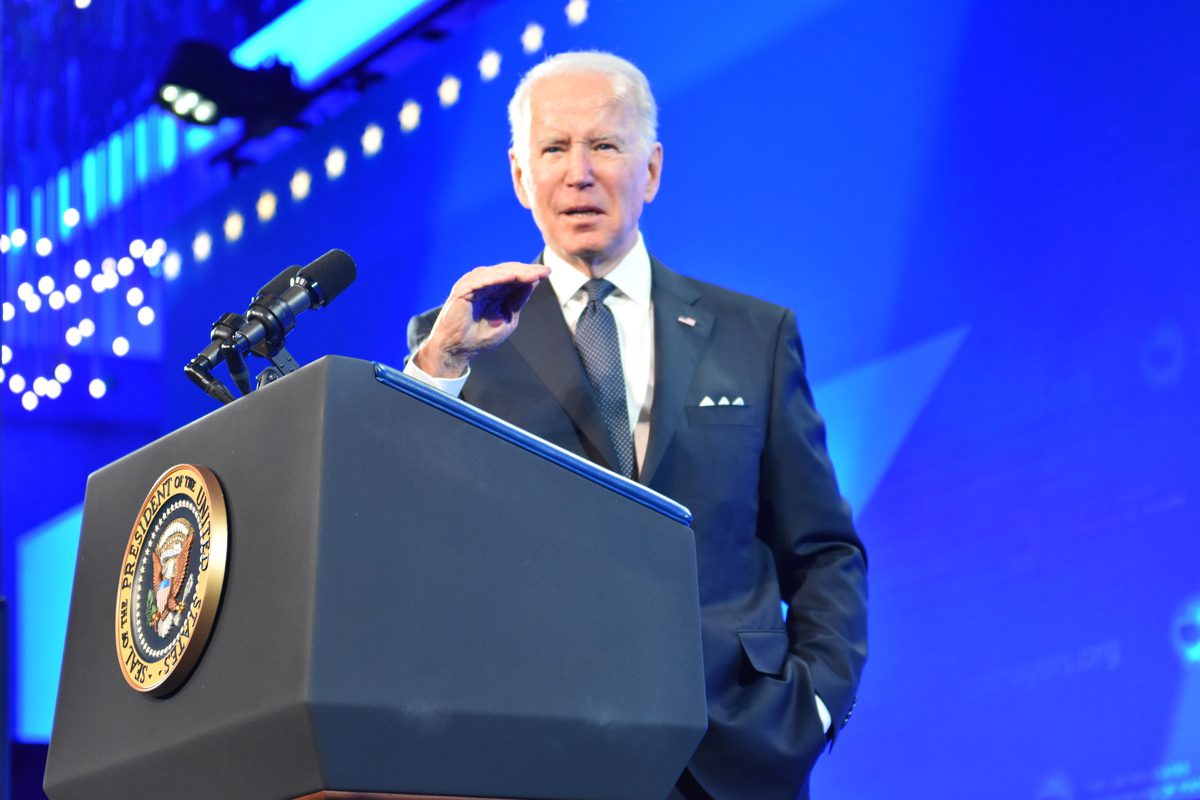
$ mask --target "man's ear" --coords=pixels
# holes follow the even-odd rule
[[[644,202],[648,203],[652,201],[658,192],[661,179],[663,160],[663,150],[661,142],[655,142],[652,146],[647,165],[648,178],[644,198]]]
[[[519,201],[524,208],[531,209],[531,202],[523,182],[524,174],[514,149],[509,149],[510,168],[514,190]]]

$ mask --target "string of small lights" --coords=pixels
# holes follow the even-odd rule
[[[124,289],[125,307],[139,326],[150,327],[158,320],[148,289],[136,284],[175,280],[182,271],[185,258],[162,237],[149,242],[138,237],[129,243],[128,254],[106,254],[98,259],[78,258],[67,276],[58,281],[48,271],[35,282],[25,280],[17,286],[15,302],[4,300],[1,324],[12,325],[20,316],[64,312],[86,301],[85,286],[96,297]],[[35,412],[42,400],[57,400],[75,375],[64,359],[46,374],[27,378],[13,362],[14,352],[6,343],[0,350],[0,384],[19,396],[23,409]],[[302,203],[318,185],[309,170],[301,165],[294,170],[285,190],[264,189],[255,201],[254,214],[260,223],[269,223],[275,216],[282,196]],[[197,230],[190,243],[190,255],[197,264],[209,260],[221,240],[230,244],[237,242],[246,230],[246,219],[240,209],[229,211],[222,224],[220,240],[206,229]],[[62,333],[67,348],[78,348],[87,340],[100,336],[94,316],[81,316]],[[458,104],[464,81],[455,74],[446,74],[434,90],[440,107],[447,110]],[[419,100],[408,97],[397,112],[397,122],[402,134],[411,134],[420,127],[423,107]],[[373,121],[364,128],[357,144],[368,159],[381,151],[387,134],[384,126]],[[346,148],[335,144],[327,151],[323,165],[326,179],[333,182],[345,174],[349,161]],[[500,74],[503,58],[498,49],[488,48],[481,55],[474,68],[482,82],[490,82]],[[539,52],[544,45],[545,29],[536,22],[527,23],[518,40],[526,57]],[[30,241],[29,232],[19,227],[0,235],[0,254],[19,253]],[[569,0],[564,9],[569,26],[583,25],[588,15],[589,0]],[[32,244],[37,257],[51,261],[56,248],[50,238],[41,236]],[[109,346],[114,356],[125,357],[131,348],[128,336],[114,335]],[[98,400],[105,396],[109,387],[103,377],[94,377],[87,385],[88,395]],[[64,230],[74,229],[80,223],[81,212],[71,206],[61,213]]]

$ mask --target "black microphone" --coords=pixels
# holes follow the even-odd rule
[[[333,249],[299,270],[293,282],[294,285],[301,285],[309,292],[313,300],[312,308],[320,308],[327,305],[356,279],[356,267],[352,258],[342,250]]]
[[[260,349],[271,356],[282,347],[284,336],[294,328],[296,316],[305,310],[323,308],[352,283],[357,274],[354,260],[342,250],[333,249],[294,273],[290,278],[291,285],[278,295],[267,293],[267,288],[276,288],[292,267],[282,273],[260,291],[247,313],[247,322],[221,345],[221,350],[239,387],[249,384],[249,377],[245,370],[244,355],[251,351],[260,354]],[[234,369],[240,360],[240,370]]]
[[[302,267],[292,265],[286,268],[260,289],[251,300],[250,307],[239,329],[248,321],[270,315],[270,307],[280,302],[279,298],[291,285],[293,279]],[[234,349],[223,353],[236,386],[243,395],[249,394],[252,389],[248,370],[243,355]],[[251,351],[264,358],[274,357],[282,346],[282,332],[274,342],[270,336]]]
[[[211,375],[211,370],[222,361],[222,346],[240,328],[247,322],[241,315],[229,313],[221,316],[213,325],[211,331],[211,343],[194,358],[185,368],[185,374],[208,394],[223,403],[231,403],[234,398],[220,381]]]
[[[288,266],[259,290],[251,301],[251,305],[258,304],[279,296],[291,286],[292,280],[300,270],[300,266]]]

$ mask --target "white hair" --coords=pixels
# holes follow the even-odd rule
[[[571,74],[600,74],[609,78],[615,98],[631,113],[635,125],[636,145],[642,153],[648,153],[657,139],[657,107],[646,77],[634,64],[613,54],[599,51],[570,51],[551,56],[527,72],[518,85],[508,105],[508,114],[514,153],[525,175],[529,177],[529,161],[531,157],[531,135],[532,119],[530,99],[533,85],[541,79],[556,75]]]

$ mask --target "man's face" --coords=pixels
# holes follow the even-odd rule
[[[531,153],[526,171],[512,151],[510,157],[514,187],[521,204],[530,209],[548,245],[569,263],[598,277],[610,270],[634,245],[643,204],[652,200],[658,189],[662,160],[662,146],[655,142],[647,153],[640,149],[632,116],[614,96],[609,78],[600,74],[555,75],[538,81],[531,90]]]

